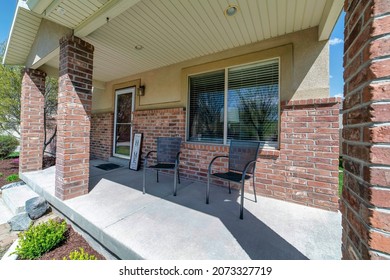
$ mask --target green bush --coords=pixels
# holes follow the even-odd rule
[[[69,256],[69,260],[97,260],[96,256],[93,255],[89,255],[89,254],[85,252],[83,248],[79,248],[79,251],[76,250],[71,252]],[[64,260],[68,260],[65,256],[63,259]]]
[[[20,154],[20,152],[14,152],[10,153],[7,157],[8,158],[19,158]]]
[[[10,154],[15,151],[15,150],[19,144],[19,142],[14,136],[10,135],[0,135],[0,159],[4,159],[5,158]]]
[[[67,225],[65,221],[54,220],[52,219],[44,223],[32,226],[27,230],[19,234],[19,243],[14,252],[18,255],[20,259],[34,259],[38,258],[45,253],[54,248],[62,242],[65,238],[65,233],[67,230]]]
[[[18,174],[13,174],[9,175],[6,179],[7,182],[14,182],[19,180],[19,178]]]

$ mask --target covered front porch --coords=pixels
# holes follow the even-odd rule
[[[176,198],[172,194],[172,176],[161,174],[160,183],[156,183],[154,173],[149,173],[147,194],[142,195],[142,171],[133,171],[124,166],[108,172],[94,167],[105,161],[93,160],[90,165],[90,192],[85,195],[63,201],[55,196],[55,167],[39,171],[21,173],[22,178],[35,192],[44,197],[59,211],[102,245],[116,257],[122,259],[181,259],[185,260],[200,259],[341,259],[341,214],[258,196],[258,203],[253,202],[253,194],[245,193],[245,216],[243,221],[239,219],[238,191],[234,190],[230,196],[226,188],[212,187],[210,205],[205,204],[205,184],[182,179]]]

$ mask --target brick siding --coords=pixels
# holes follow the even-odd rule
[[[34,171],[42,169],[42,159],[44,135],[44,98],[46,73],[38,70],[30,69],[25,69],[23,73],[21,99],[21,132],[19,168],[19,172],[23,172]]]
[[[90,159],[97,159],[108,160],[111,155],[112,157],[113,136],[114,130],[113,132],[114,126],[114,113],[110,112],[106,113],[96,113],[92,114],[91,121],[91,135],[90,146],[91,152]]]
[[[390,99],[390,47],[390,25],[389,0],[357,1],[346,0],[344,8],[346,12],[345,25],[344,68],[344,84],[343,125],[343,141],[342,150],[345,170],[341,209],[343,216],[342,223],[343,227],[342,248],[343,259],[390,259],[390,216],[389,211],[390,203],[390,107],[388,103]]]
[[[256,171],[256,185],[258,194],[310,206],[334,211],[338,211],[338,167],[339,145],[339,99],[334,98],[306,100],[283,102],[281,108],[281,123],[280,150],[260,150]],[[144,136],[142,152],[144,156],[147,151],[156,149],[155,145],[157,137],[168,137],[179,136],[185,139],[185,109],[181,108],[172,109],[139,111],[134,112],[134,132],[142,132]],[[221,145],[185,142],[182,146],[180,171],[183,176],[193,180],[206,182],[208,164],[214,156],[228,154],[229,147]],[[216,168],[221,170],[227,166],[225,161],[221,160],[215,163]],[[213,183],[223,184],[222,182],[214,180]],[[252,190],[247,185],[247,191]]]
[[[68,199],[88,193],[90,148],[90,124],[92,100],[92,81],[93,55],[94,47],[88,43],[74,36],[65,36],[60,41],[59,93],[58,100],[57,125],[58,123],[56,162],[56,180],[55,195],[63,200]]]

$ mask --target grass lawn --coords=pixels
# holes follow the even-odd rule
[[[341,197],[343,185],[343,176],[344,178],[343,174],[344,176],[343,168],[341,167],[339,167],[339,196]]]

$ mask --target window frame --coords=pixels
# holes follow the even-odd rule
[[[224,120],[223,143],[217,143],[198,141],[189,141],[190,127],[190,105],[191,101],[190,82],[190,77],[219,71],[224,70],[224,104],[228,104],[228,77],[229,69],[240,67],[249,67],[256,64],[263,63],[268,61],[277,60],[278,64],[278,129],[277,127],[278,134],[278,138],[276,143],[272,143],[265,141],[258,141],[263,144],[263,148],[268,149],[279,149],[280,147],[281,116],[281,56],[276,56],[265,59],[258,60],[240,64],[230,65],[225,67],[210,69],[206,71],[196,72],[187,75],[187,98],[186,127],[185,132],[186,142],[194,144],[206,145],[227,146],[230,144],[230,140],[227,139],[228,133],[228,111],[227,106],[224,106]]]

